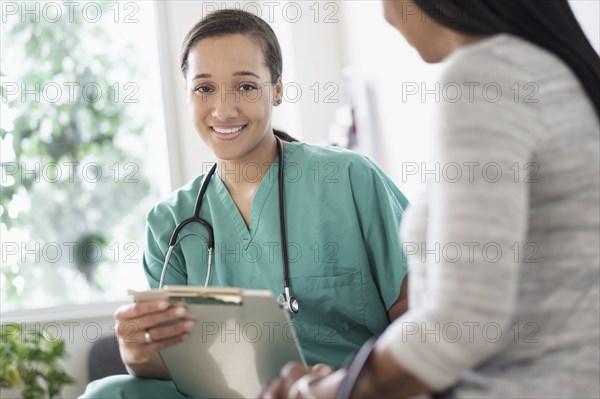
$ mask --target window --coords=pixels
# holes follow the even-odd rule
[[[102,1],[58,2],[41,2],[3,1],[2,6],[0,77],[0,176],[1,312],[123,299],[127,288],[145,288],[141,262],[144,240],[145,213],[169,190],[169,180],[154,10],[153,2]]]

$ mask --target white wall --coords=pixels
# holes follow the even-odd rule
[[[296,102],[291,94],[282,108],[294,107],[300,122],[297,127],[287,128],[288,124],[276,109],[274,124],[282,127],[291,134],[309,143],[327,143],[328,129],[334,122],[335,112],[344,101],[342,76],[343,62],[343,48],[340,44],[342,31],[340,27],[340,7],[338,2],[326,2],[329,7],[325,10],[323,3],[309,2],[281,2],[285,4],[294,3],[301,6],[302,14],[297,18],[277,14],[275,26],[284,54],[284,82],[291,86],[300,87],[302,92]],[[283,30],[287,34],[279,34]]]
[[[417,176],[403,177],[402,168],[412,161],[417,163],[429,161],[431,156],[433,120],[432,116],[436,105],[430,101],[422,102],[419,95],[403,97],[407,85],[424,85],[428,88],[433,88],[441,70],[441,66],[424,63],[414,49],[410,47],[398,31],[388,25],[383,16],[381,2],[353,1],[343,3],[347,52],[349,54],[348,63],[354,65],[364,78],[371,83],[378,106],[379,135],[380,157],[377,162],[391,177],[410,200],[419,191],[421,183]]]
[[[600,1],[596,0],[568,0],[574,13],[595,50],[600,53]]]
[[[172,1],[166,2],[160,1],[155,3],[157,11],[157,24],[159,31],[160,54],[162,74],[162,85],[166,116],[166,129],[168,137],[172,187],[179,187],[201,172],[200,162],[211,159],[211,155],[194,131],[188,112],[184,89],[184,82],[179,67],[179,53],[182,41],[189,28],[197,21],[202,14],[202,2],[196,1]]]

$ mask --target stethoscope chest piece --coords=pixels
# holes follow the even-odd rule
[[[278,296],[277,300],[278,304],[286,310],[291,314],[298,313],[299,309],[299,303],[298,299],[294,296],[288,296],[287,297],[285,293],[283,293]]]
[[[296,297],[292,296],[291,296],[288,302],[289,302],[289,307],[291,311],[291,312],[296,313],[299,311],[299,303]]]

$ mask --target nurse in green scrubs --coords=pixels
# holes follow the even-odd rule
[[[383,332],[387,324],[406,309],[406,266],[400,243],[398,227],[408,201],[386,175],[367,158],[346,150],[307,145],[271,127],[271,114],[282,98],[282,60],[278,41],[268,24],[254,15],[237,10],[222,10],[210,14],[195,25],[184,40],[181,64],[190,112],[196,132],[217,158],[218,168],[208,185],[199,215],[214,228],[215,251],[208,285],[270,290],[276,296],[283,292],[283,273],[279,217],[277,173],[277,135],[283,142],[285,219],[288,247],[290,287],[301,309],[292,318],[307,364],[339,369],[348,356],[370,338]],[[195,323],[187,319],[185,306],[170,307],[167,302],[157,301],[127,305],[116,311],[121,356],[131,375],[106,378],[89,385],[83,397],[179,397],[177,392],[156,352],[187,339]],[[150,287],[158,287],[169,240],[177,224],[192,215],[197,196],[205,175],[201,175],[150,210],[147,220],[147,242],[143,264]],[[180,240],[172,254],[165,278],[165,285],[204,285],[207,274],[207,231],[195,222],[187,226],[179,234]]]

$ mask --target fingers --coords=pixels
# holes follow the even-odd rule
[[[148,343],[147,351],[153,353],[169,347],[176,344],[180,343],[188,339],[190,335],[189,331],[182,334],[163,339],[159,341],[155,341],[149,345]]]
[[[133,322],[139,330],[144,331],[147,329],[153,329],[165,324],[168,324],[186,318],[187,310],[185,306],[177,305],[169,308],[163,311],[155,313],[149,313],[141,316],[134,319],[130,319],[129,322]]]
[[[274,381],[264,389],[260,396],[262,398],[267,398],[271,399],[278,398],[287,398],[291,387],[297,380],[308,373],[309,369],[298,363],[289,363],[281,370],[280,377]]]
[[[165,300],[160,300],[158,301],[147,301],[137,302],[132,304],[124,305],[118,308],[115,312],[114,317],[119,321],[130,320],[142,316],[146,314],[155,313],[163,311],[170,307],[170,303]]]
[[[170,339],[179,335],[186,333],[190,333],[196,323],[193,320],[183,319],[176,322],[155,327],[140,331],[144,336],[143,338],[146,342],[145,334],[147,331],[150,336],[152,342],[156,342]]]
[[[273,399],[284,398],[287,391],[285,388],[285,383],[283,379],[279,378],[273,381],[266,387],[262,391],[259,396],[260,399]]]
[[[120,308],[115,314],[118,324],[118,334],[121,339],[136,339],[140,334],[143,335],[146,330],[160,327],[164,325],[172,324],[185,319],[190,319],[185,304],[170,304],[167,302],[157,301],[153,303],[138,303]],[[179,324],[169,329],[161,330],[159,338],[175,335],[171,330],[180,328],[184,324]],[[167,306],[165,309],[165,302]]]
[[[280,376],[286,380],[292,381],[293,380],[294,382],[301,377],[306,374],[310,371],[310,369],[298,363],[294,362],[290,362],[283,367],[281,371]]]
[[[158,351],[186,340],[193,329],[195,321],[189,317],[185,303],[171,303],[167,301],[146,301],[120,307],[115,313],[117,324],[116,330],[118,337],[122,356],[126,364],[145,363]]]
[[[322,376],[326,376],[331,374],[335,371],[328,365],[323,363],[319,363],[311,367],[310,373],[311,372],[312,373],[318,374]]]

